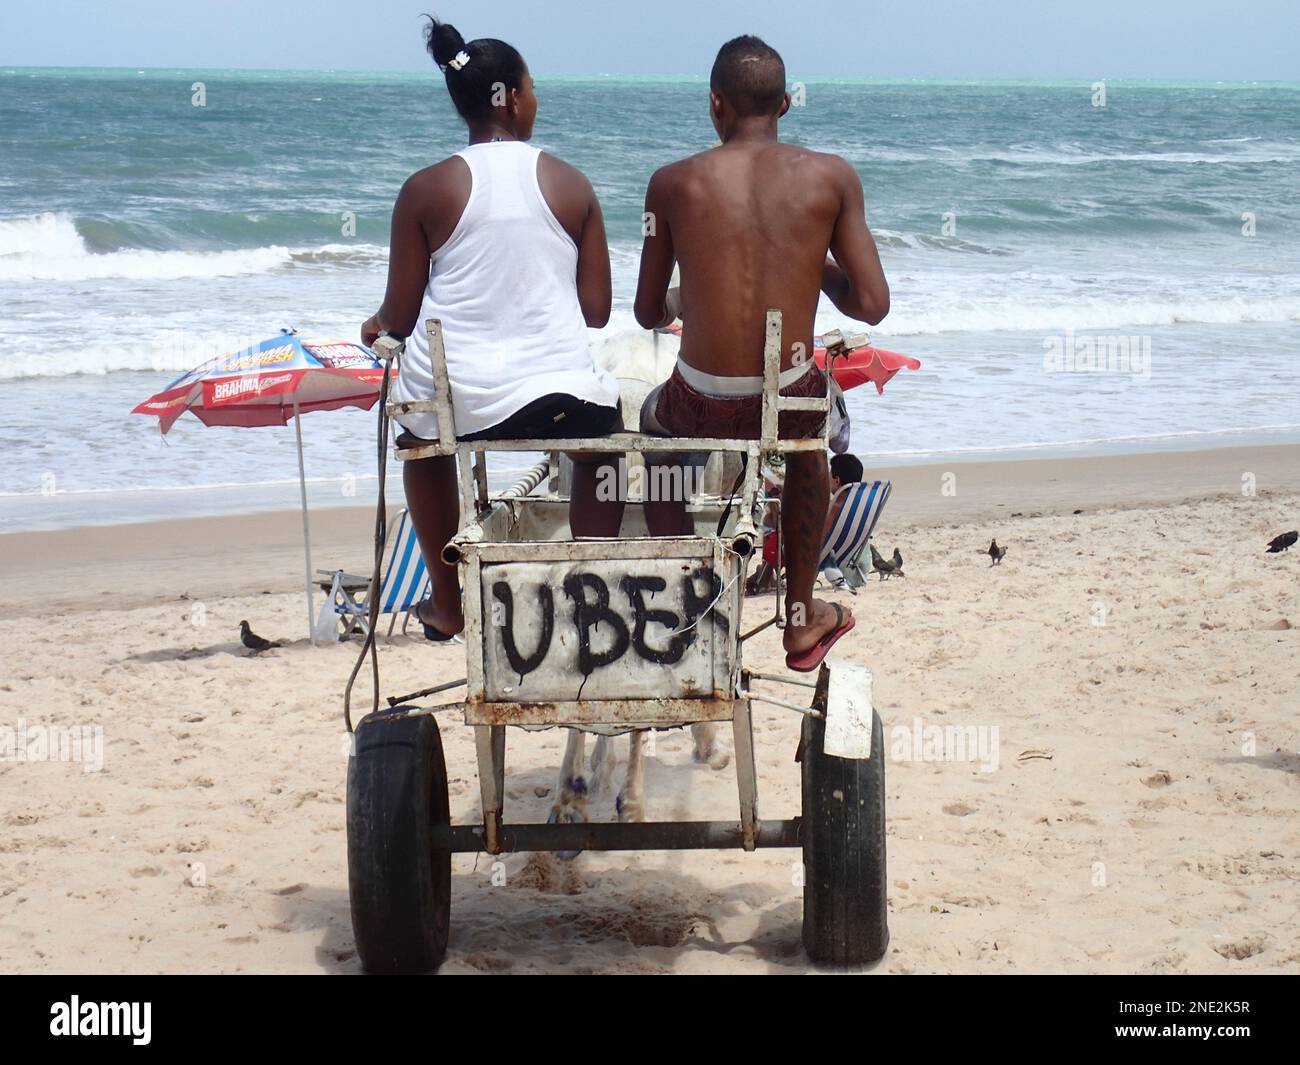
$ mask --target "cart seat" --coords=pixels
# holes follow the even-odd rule
[[[452,401],[440,320],[427,319],[428,348],[432,364],[435,396],[426,400],[387,403],[387,413],[395,417],[411,413],[432,413],[437,416],[440,440],[426,441],[405,430],[395,440],[397,460],[406,461],[458,453],[463,464],[471,454],[489,452],[564,452],[595,453],[616,451],[657,452],[738,452],[744,454],[763,452],[824,451],[827,445],[825,435],[805,439],[780,439],[777,429],[780,412],[815,409],[830,414],[831,398],[799,398],[780,396],[778,383],[781,354],[781,311],[770,308],[767,313],[764,358],[765,383],[761,429],[759,439],[681,438],[654,436],[625,430],[595,437],[521,440],[456,440]],[[400,356],[401,344],[386,337],[376,343],[377,352],[386,343],[382,357],[389,358]],[[629,395],[624,412],[636,398]]]

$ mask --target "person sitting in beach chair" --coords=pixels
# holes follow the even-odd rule
[[[833,587],[854,590],[864,584],[866,579],[861,567],[861,560],[891,492],[892,484],[887,481],[862,482],[863,466],[856,456],[841,453],[829,459],[831,495],[825,523],[818,566],[820,573]],[[764,522],[763,559],[747,582],[746,593],[752,595],[771,589],[783,565],[781,547],[774,525],[769,521]],[[769,482],[767,492],[777,502],[766,504],[769,510],[779,506],[780,489]]]
[[[710,112],[720,145],[656,171],[645,196],[646,228],[634,313],[644,329],[660,328],[680,315],[684,328],[677,364],[668,381],[651,392],[642,410],[641,431],[664,436],[758,438],[761,418],[766,309],[779,309],[784,317],[780,393],[788,397],[826,396],[827,380],[812,360],[814,321],[820,291],[846,316],[876,324],[889,312],[889,292],[874,240],[866,224],[862,185],[852,166],[842,159],[778,141],[778,120],[790,108],[781,56],[757,37],[741,36],[722,46],[710,74]],[[815,670],[833,644],[855,625],[847,609],[812,597],[829,495],[827,462],[823,453],[795,452],[788,454],[781,517],[788,569],[784,642],[789,669]],[[678,535],[689,531],[684,498],[646,502],[646,521],[653,535]],[[806,438],[821,434],[824,414],[791,410],[780,415],[781,438]],[[652,469],[675,465],[668,452],[645,456]],[[668,290],[675,262],[681,269],[681,288]],[[671,474],[651,473],[652,482],[672,483]]]
[[[829,465],[832,494],[825,523],[819,567],[823,576],[835,587],[859,587],[866,582],[860,563],[892,489],[891,481],[863,482],[864,468],[857,456],[846,453],[832,456]]]
[[[461,440],[599,437],[622,426],[617,381],[593,363],[586,327],[604,327],[611,310],[610,264],[602,213],[590,183],[580,171],[529,144],[538,106],[529,69],[517,49],[495,38],[466,42],[453,26],[431,19],[426,31],[427,49],[444,73],[448,93],[469,131],[467,148],[413,175],[403,186],[393,211],[388,285],[383,305],[362,327],[362,341],[372,345],[381,333],[409,339],[392,392],[393,401],[427,400],[434,397],[433,369],[423,322],[441,319],[456,428]],[[415,611],[428,639],[446,640],[464,628],[456,570],[441,561],[443,547],[460,525],[455,458],[443,455],[403,463],[406,498],[432,578],[432,594]],[[600,467],[611,455],[576,455],[570,523],[576,536],[617,536],[624,504],[612,493],[597,494]],[[408,414],[396,418],[406,431],[395,440],[399,449],[437,438],[436,414]]]

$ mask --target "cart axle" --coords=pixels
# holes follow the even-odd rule
[[[695,821],[687,822],[574,823],[508,824],[500,827],[501,852],[572,850],[608,851],[629,850],[741,849],[744,845],[741,826],[738,822]],[[431,845],[436,850],[449,850],[454,853],[477,853],[486,851],[483,825],[434,825],[431,830]],[[757,822],[756,847],[801,847],[800,831],[801,817],[787,820],[765,820]]]

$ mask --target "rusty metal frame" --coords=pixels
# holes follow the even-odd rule
[[[431,848],[459,853],[506,853],[561,850],[586,850],[590,851],[643,850],[797,848],[801,846],[802,817],[785,820],[755,821],[748,846],[744,827],[736,822],[694,821],[621,823],[500,824],[495,829],[495,844],[489,847],[488,832],[483,825],[473,824],[431,826]]]
[[[771,452],[824,451],[827,428],[816,439],[780,440],[778,430],[780,412],[790,410],[830,412],[830,400],[780,396],[781,313],[770,309],[766,317],[762,418],[760,439],[671,439],[621,431],[601,438],[457,442],[440,320],[425,321],[436,393],[431,400],[388,403],[387,414],[436,413],[439,439],[395,453],[403,461],[454,455],[458,466],[463,524],[444,549],[443,561],[464,566],[466,673],[465,724],[474,728],[483,815],[483,824],[436,827],[434,845],[457,851],[668,849],[734,847],[800,846],[800,819],[764,822],[759,819],[751,701],[750,676],[741,669],[743,577],[758,539],[752,512],[760,494],[762,457]],[[728,616],[729,655],[713,657],[713,694],[710,698],[616,699],[539,702],[488,701],[484,674],[482,570],[484,563],[607,560],[676,559],[710,560],[723,583],[718,601]],[[708,822],[512,825],[504,823],[506,726],[597,726],[615,732],[727,721],[732,723],[739,798],[739,822]],[[707,501],[720,512],[737,504],[729,535],[567,540],[493,540],[492,530],[515,525],[518,507],[559,500],[558,453],[628,452],[738,452],[746,458],[740,497]],[[549,457],[506,493],[490,496],[486,475],[487,452],[545,452]],[[544,479],[549,481],[545,498],[530,494]]]
[[[537,452],[556,451],[584,453],[608,451],[711,452],[746,452],[755,441],[737,438],[700,438],[678,439],[621,431],[599,437],[532,440],[468,441],[453,446],[433,443],[397,450],[394,457],[403,461],[454,454],[461,450],[472,453],[491,452]],[[763,442],[759,445],[764,452],[825,451],[825,437],[805,439]],[[427,413],[432,406],[431,401],[413,401],[402,403],[390,403],[387,409],[391,415],[410,413]],[[793,398],[781,401],[803,409],[812,404],[825,404],[826,400]]]
[[[678,727],[695,723],[733,721],[745,700],[726,696],[725,691],[716,698],[647,700],[643,699],[536,702],[505,702],[471,698],[466,701],[464,712],[465,723],[472,725],[563,725],[568,726],[601,725],[615,726],[623,730]]]

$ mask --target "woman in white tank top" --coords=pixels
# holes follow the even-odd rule
[[[409,339],[392,395],[396,401],[433,398],[434,384],[423,321],[441,318],[457,433],[462,440],[598,436],[620,427],[618,383],[594,364],[586,329],[607,324],[611,302],[610,267],[602,215],[591,185],[579,171],[529,145],[538,106],[530,73],[520,54],[507,43],[490,38],[466,42],[452,26],[432,20],[425,34],[429,52],[443,70],[451,99],[468,126],[469,144],[465,150],[412,176],[403,186],[393,212],[388,287],[382,307],[362,328],[362,340],[369,345],[383,332]],[[429,639],[448,639],[464,627],[455,569],[440,562],[442,549],[461,523],[454,459],[445,457],[403,463],[407,502],[432,579],[433,595],[416,609]],[[575,536],[618,536],[623,506],[616,494],[596,490],[619,456],[576,456],[570,522]],[[403,415],[400,440],[437,437],[437,419],[432,415]]]

